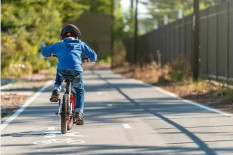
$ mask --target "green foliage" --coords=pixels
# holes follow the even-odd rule
[[[37,72],[45,68],[56,65],[57,60],[53,59],[51,60],[45,59],[37,52],[39,51],[41,42],[43,41],[47,44],[52,44],[56,42],[60,41],[59,35],[61,27],[66,23],[74,20],[78,19],[83,12],[89,8],[87,5],[82,4],[78,3],[78,0],[65,0],[67,1],[59,0],[29,0],[11,1],[3,0],[1,8],[2,8],[2,18],[1,23],[2,27],[1,36],[2,45],[1,49],[2,53],[2,59],[1,63],[2,67],[2,77],[7,76],[20,76],[24,74],[29,74],[33,72]]]
[[[121,4],[118,2],[115,7],[114,14],[114,39],[117,46],[119,46],[119,43],[121,46],[122,39],[126,37],[130,37],[123,31],[125,25],[124,25],[122,12],[121,11]]]
[[[77,20],[85,11],[89,11],[93,13],[99,13],[107,15],[111,14],[111,0],[38,0],[20,0],[16,1],[10,0],[2,0],[1,13],[1,23],[2,29],[1,34],[2,48],[1,46],[2,55],[2,59],[1,63],[2,67],[2,77],[9,76],[20,76],[40,71],[42,69],[50,68],[56,66],[57,62],[57,58],[47,59],[43,58],[39,52],[42,42],[44,42],[48,45],[53,44],[56,42],[60,41],[59,34],[60,36],[60,31],[63,25]],[[119,1],[118,2],[114,13],[115,21],[114,28],[115,44],[121,46],[122,46],[121,40],[130,34],[123,32],[124,24]],[[105,61],[110,62],[109,58]]]
[[[90,6],[88,7],[90,12],[95,13],[100,13],[110,15],[111,13],[111,0],[79,0],[78,2],[84,5]]]
[[[134,36],[134,32],[135,24],[134,19],[132,19],[132,15],[134,12],[131,8],[130,12],[126,13],[124,13],[122,18],[123,18],[124,23],[123,24],[124,28],[123,26],[123,30],[125,34],[126,38],[129,38]]]
[[[112,61],[110,56],[109,56],[105,59],[103,59],[98,62],[102,63],[106,63],[111,64]]]
[[[144,0],[146,1],[141,0],[138,5],[144,5],[144,7],[148,9],[148,13],[146,16],[144,13],[144,18],[138,18],[139,31],[139,35],[142,35],[148,32],[153,30],[157,27],[160,27],[164,25],[164,15],[168,15],[168,22],[172,22],[178,19],[178,11],[181,9],[183,12],[184,17],[193,13],[193,1],[195,0]],[[131,1],[134,2],[134,8],[129,10],[129,12],[123,14],[124,27],[123,30],[124,30],[127,37],[133,37],[134,33],[134,28],[135,19],[134,21],[135,7],[135,1]],[[211,6],[216,5],[216,3],[223,1],[221,0],[203,0],[201,1],[200,2],[200,9],[204,9]],[[139,10],[138,16],[143,15],[142,13],[141,15]]]
[[[153,18],[157,20],[159,24],[159,26],[161,26],[163,25],[164,15],[167,15],[169,20],[169,22],[171,22],[177,19],[178,19],[178,10],[180,9],[184,10],[183,11],[184,16],[191,14],[192,14],[193,10],[193,0],[154,0],[150,0],[150,5],[148,5],[148,9],[150,10],[150,14],[154,17]],[[221,1],[222,0],[202,0],[204,1],[200,1],[200,9],[202,9],[212,6]]]
[[[21,31],[10,35],[6,33],[2,33],[2,54],[1,52],[2,59],[1,63],[2,67],[2,77],[7,76],[20,76],[25,74],[29,74],[43,68],[47,68],[48,61],[43,61],[42,56],[38,57],[37,52],[37,46],[31,44],[31,39],[25,31]]]
[[[181,58],[179,59],[178,59],[175,61],[169,64],[169,69],[170,67],[169,73],[170,79],[171,81],[180,82],[184,81],[189,75],[190,73],[190,69],[185,60]]]
[[[220,89],[218,90],[218,94],[216,94],[220,97],[221,97],[226,101],[228,101],[233,102],[233,89],[229,87],[222,85]]]
[[[200,80],[197,82],[192,81],[194,80],[190,80],[189,83],[191,83],[192,86],[194,91],[199,91],[208,90],[206,91],[210,92],[214,90],[211,90],[211,88],[209,84],[206,80]]]

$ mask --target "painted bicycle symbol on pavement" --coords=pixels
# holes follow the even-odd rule
[[[71,132],[64,135],[57,131],[54,131],[54,128],[51,130],[50,131],[51,127],[49,130],[42,134],[46,139],[47,140],[42,140],[33,142],[33,144],[38,145],[55,144],[65,143],[70,144],[81,144],[86,142],[83,140],[77,139],[77,137],[87,137],[84,135],[82,135],[77,132]],[[64,138],[64,137],[60,139],[61,138],[54,138],[58,136],[68,136],[69,138]],[[73,138],[70,138],[71,136]],[[49,138],[51,139],[48,139]]]
[[[57,144],[61,143],[74,144],[81,144],[86,142],[83,140],[79,140],[72,138],[67,138],[65,139],[51,139],[39,141],[36,141],[32,144]]]

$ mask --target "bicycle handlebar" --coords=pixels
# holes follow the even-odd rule
[[[52,53],[51,57],[57,57],[57,55],[53,54]]]
[[[89,58],[85,57],[84,58],[83,56],[82,61],[86,62],[90,62]],[[54,54],[53,54],[49,57],[56,57],[57,59],[58,56]]]
[[[85,62],[90,62],[89,58],[85,57],[81,59]]]

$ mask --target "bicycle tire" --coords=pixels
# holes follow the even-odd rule
[[[74,112],[74,108],[75,108],[73,104],[74,103],[70,103],[72,104],[72,114],[69,118],[67,126],[68,131],[69,130],[71,130],[73,126],[75,118]],[[75,94],[76,93],[72,92],[72,96],[74,97],[75,100]]]
[[[74,119],[74,115],[70,116],[70,117],[68,121],[67,128],[67,130],[71,130],[73,126]]]
[[[68,95],[66,94],[64,94],[63,99],[62,105],[61,120],[61,130],[62,134],[66,134],[67,132],[67,121],[68,123],[67,116],[67,112],[68,108],[67,110],[68,102]]]

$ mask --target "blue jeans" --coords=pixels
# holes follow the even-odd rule
[[[76,103],[75,112],[83,112],[84,106],[84,97],[85,93],[84,86],[83,82],[82,73],[81,71],[69,70],[57,70],[56,78],[55,80],[54,89],[58,89],[56,90],[61,91],[61,86],[63,78],[63,76],[67,75],[75,77],[72,83],[72,88],[75,92]]]

